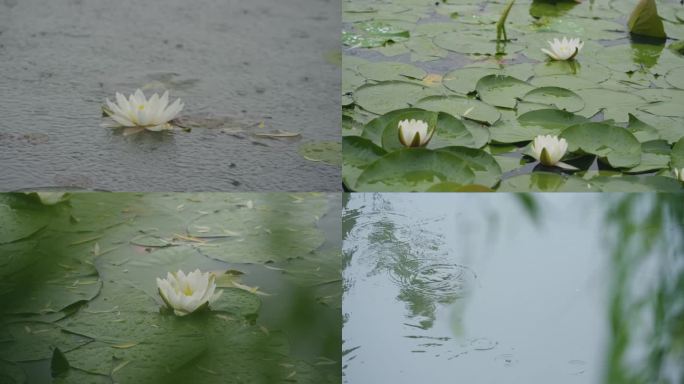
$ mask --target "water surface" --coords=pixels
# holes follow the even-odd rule
[[[332,58],[339,49],[340,7],[331,0],[253,1],[204,0],[190,4],[182,1],[160,1],[0,0],[0,87],[3,91],[0,106],[0,189],[75,188],[126,191],[170,191],[339,190],[339,167],[306,160],[297,151],[302,143],[339,140],[339,68]],[[144,88],[149,96],[153,90],[169,89],[172,98],[181,97],[186,104],[182,116],[227,120],[227,124],[201,124],[190,132],[145,133],[124,137],[120,131],[101,128],[101,107],[106,97],[113,98],[115,92],[131,93],[137,88]],[[253,132],[285,131],[302,133],[300,139],[273,139],[254,137]],[[236,135],[226,133],[237,129],[245,131]]]
[[[595,195],[473,195],[347,194],[343,216],[345,278],[343,344],[343,380],[347,383],[391,382],[396,383],[590,383],[653,382],[680,383],[683,376],[679,363],[682,354],[670,349],[682,344],[681,294],[684,280],[681,246],[681,223],[670,218],[680,212],[677,196],[615,195],[605,198]],[[633,233],[631,243],[621,248],[619,239],[627,232]],[[644,331],[644,319],[655,326]],[[667,308],[658,310],[658,302]]]

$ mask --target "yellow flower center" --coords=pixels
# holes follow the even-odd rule
[[[190,285],[186,284],[183,288],[182,293],[187,296],[191,296],[193,293],[193,291]]]
[[[140,110],[143,110],[145,106],[142,104],[138,106],[139,111]]]

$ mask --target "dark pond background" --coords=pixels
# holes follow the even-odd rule
[[[340,6],[333,0],[244,1],[202,0],[190,3],[177,0],[134,1],[32,0],[1,0],[0,13],[0,190],[64,188],[128,191],[173,191],[338,190],[340,183],[339,166],[305,160],[298,152],[299,145],[340,140],[339,100],[340,89],[339,56]],[[137,88],[143,88],[149,96],[153,90],[169,89],[172,100],[180,96],[186,105],[181,115],[199,122],[191,132],[144,133],[125,137],[118,131],[101,128],[101,107],[106,97],[113,98],[115,92],[131,93]],[[276,131],[299,132],[302,137],[293,139],[256,138],[252,133]]]
[[[563,194],[509,195],[504,196],[415,194],[346,194],[343,212],[344,315],[343,338],[343,383],[458,383],[682,383],[684,334],[684,264],[682,235],[684,206],[679,195],[628,194],[592,195]]]

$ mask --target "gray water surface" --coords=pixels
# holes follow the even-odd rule
[[[684,344],[681,334],[684,324],[684,260],[681,245],[682,225],[667,215],[682,213],[651,195],[529,195],[347,194],[343,215],[344,288],[343,367],[344,383],[424,383],[439,384],[466,383],[656,383],[682,383],[681,352],[674,352],[674,345]],[[680,207],[677,196],[670,196],[670,203]],[[624,232],[634,233],[621,245]]]
[[[0,0],[0,190],[53,188],[131,191],[311,191],[339,191],[340,167],[307,160],[297,153],[301,143],[340,140],[339,102],[340,86],[339,64],[335,64],[335,52],[339,53],[340,5],[333,0],[202,0],[191,2],[178,0],[124,1],[42,0]],[[169,89],[172,100],[180,96],[186,105],[181,117],[230,121],[216,128],[195,127],[191,132],[147,132],[125,137],[121,131],[102,128],[101,107],[106,97],[113,98],[115,92],[131,93],[137,88],[144,88],[148,96],[155,90]],[[253,136],[254,130],[300,132],[300,139],[271,139]],[[236,129],[245,131],[235,135],[226,133]]]

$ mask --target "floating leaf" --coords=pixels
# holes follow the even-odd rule
[[[344,158],[342,170],[342,176],[344,184],[350,189],[353,189],[359,176],[367,166],[386,154],[385,150],[374,144],[369,140],[361,137],[353,136],[343,137],[343,148]]]
[[[564,130],[560,136],[564,138],[568,141],[568,149],[570,152],[581,151],[585,153],[596,155],[601,158],[605,158],[610,165],[617,168],[630,168],[639,164],[641,160],[641,145],[637,139],[629,132],[623,128],[603,123],[595,123],[591,122],[574,125]]]
[[[310,142],[301,144],[298,151],[303,158],[310,161],[317,162],[321,162],[332,165],[340,165],[342,161],[341,154],[341,144],[336,141],[323,141],[319,142]]]
[[[542,104],[550,106],[570,112],[577,112],[584,108],[585,104],[581,97],[574,92],[565,88],[555,87],[542,87],[531,90],[521,98],[526,102]]]
[[[518,99],[522,98],[525,94],[535,88],[527,83],[511,76],[501,75],[489,75],[480,79],[476,85],[476,89],[482,101],[494,106],[512,109],[516,107]]]
[[[393,152],[379,159],[367,167],[359,177],[355,188],[359,191],[424,191],[436,183],[445,182],[451,182],[463,185],[471,184],[475,176],[465,161],[447,152],[412,148]]]

